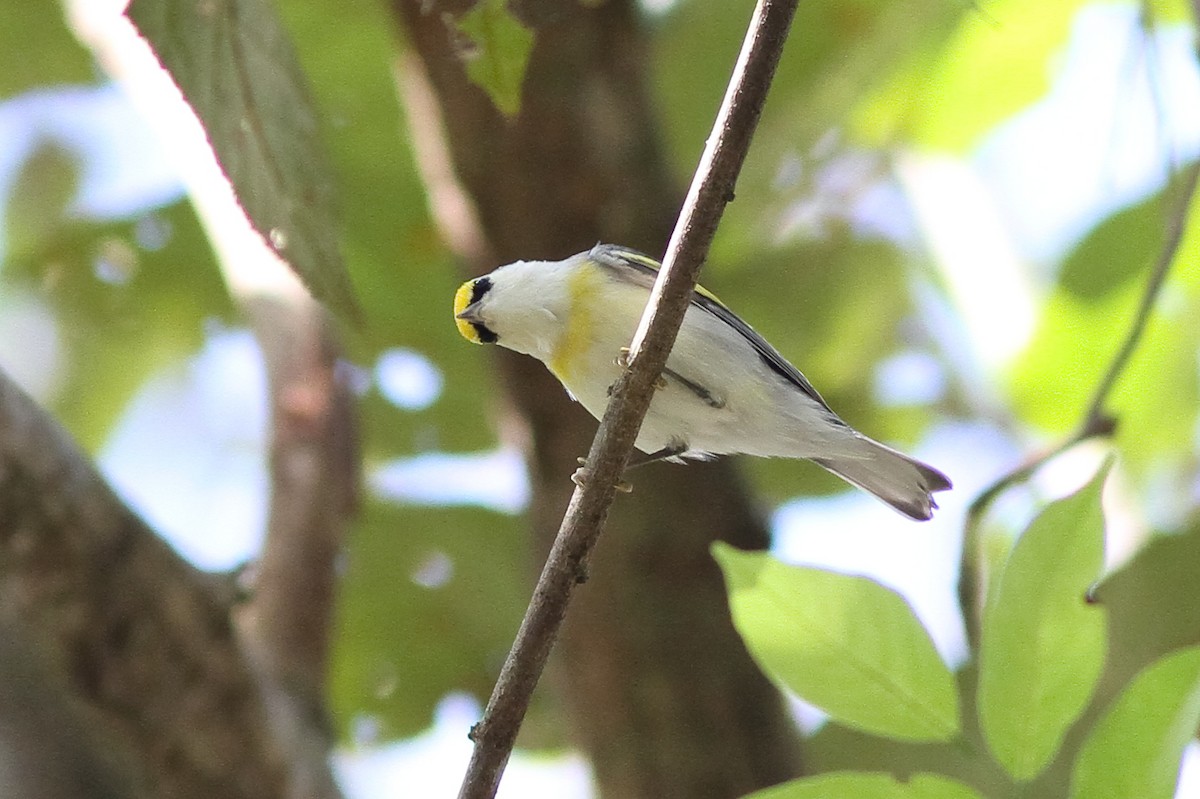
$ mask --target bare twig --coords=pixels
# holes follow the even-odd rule
[[[1108,397],[1126,368],[1142,338],[1168,274],[1180,247],[1200,175],[1200,161],[1191,166],[1180,176],[1176,201],[1167,218],[1163,241],[1127,334],[1097,386],[1087,407],[1078,428],[1063,441],[996,480],[971,503],[967,514],[958,591],[969,641],[973,648],[978,642],[978,624],[984,589],[982,553],[980,549],[979,528],[983,516],[994,501],[1009,488],[1022,483],[1049,461],[1080,443],[1093,438],[1113,435],[1118,421],[1105,410]]]
[[[635,336],[629,368],[618,382],[586,461],[587,483],[575,491],[524,618],[481,721],[471,732],[476,745],[459,793],[460,799],[493,798],[531,697],[567,609],[572,590],[584,577],[588,558],[602,528],[649,404],[654,384],[664,366],[725,205],[732,200],[736,178],[746,154],[799,0],[759,0],[727,92],[674,232],[648,306]]]

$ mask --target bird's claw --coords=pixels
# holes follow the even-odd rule
[[[614,360],[615,365],[622,369],[628,369],[630,364],[631,349],[627,347],[621,347],[618,355]],[[665,375],[660,375],[654,383],[655,390],[664,390],[669,386]],[[615,384],[608,386],[607,395],[611,397],[614,390]]]
[[[572,482],[577,486],[581,488],[585,487],[588,477],[587,469],[582,466],[574,472],[571,477]],[[614,487],[618,492],[627,494],[632,493],[633,487],[631,483],[621,480],[616,483]],[[585,462],[585,458],[578,459],[581,464]]]

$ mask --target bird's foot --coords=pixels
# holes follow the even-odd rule
[[[618,356],[614,359],[614,363],[623,370],[629,368],[631,351],[627,346],[620,348]],[[665,374],[659,376],[654,383],[655,390],[665,390],[668,386],[668,382]],[[611,397],[616,384],[608,386],[608,396]]]
[[[581,457],[576,460],[581,465],[571,476],[572,482],[578,487],[583,488],[586,484],[589,478],[589,473],[585,467],[586,459]],[[632,493],[633,487],[631,483],[621,480],[615,484],[615,488],[618,492],[627,494]]]
[[[635,450],[627,464],[626,471],[649,464],[679,456],[688,451],[689,447],[684,441],[672,440],[668,445],[652,453],[645,453]]]

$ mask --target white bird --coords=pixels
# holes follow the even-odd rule
[[[915,520],[928,520],[937,506],[932,493],[952,488],[950,480],[937,470],[858,433],[834,413],[806,378],[760,335],[709,292],[697,288],[636,441],[636,448],[645,454],[637,463],[661,459],[704,458],[731,453],[809,459]],[[604,415],[611,387],[622,374],[623,358],[643,312],[659,266],[656,260],[627,248],[603,244],[558,262],[518,261],[463,284],[455,296],[455,319],[462,336],[475,343],[494,343],[541,360],[576,400],[598,419]]]

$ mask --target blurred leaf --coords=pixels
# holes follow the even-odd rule
[[[1200,646],[1182,650],[1155,663],[1137,676],[1091,733],[1080,755],[1073,775],[1071,796],[1080,799],[1170,799],[1174,795],[1184,748],[1193,738],[1200,719]]]
[[[337,311],[352,317],[358,313],[347,271],[339,251],[332,169],[318,133],[318,123],[304,76],[282,24],[268,0],[226,0],[216,3],[198,3],[187,0],[133,0],[126,12],[170,74],[205,127],[211,145],[242,206],[257,231],[297,273],[316,297]]]
[[[6,98],[34,89],[56,84],[73,83],[78,84],[95,82],[96,76],[93,58],[67,28],[61,4],[10,2],[4,4],[4,21],[0,28],[0,98]]]
[[[24,260],[49,247],[67,221],[67,210],[77,193],[79,181],[79,168],[74,154],[53,143],[45,142],[39,145],[21,167],[5,207],[4,233],[5,257],[12,260]]]
[[[1164,217],[1163,196],[1159,193],[1142,202],[1117,212],[1092,229],[1064,260],[1059,275],[1059,284],[1063,289],[1084,300],[1097,299],[1126,284],[1136,276],[1145,275],[1162,241],[1165,221]]]
[[[479,0],[474,8],[457,20],[457,28],[470,39],[471,49],[462,54],[468,79],[485,90],[497,108],[510,117],[516,115],[520,108],[521,90],[527,65],[534,41],[534,34],[510,13],[507,0]]]
[[[1077,423],[1094,389],[1119,346],[1125,325],[1114,323],[1116,319],[1131,318],[1136,297],[1132,287],[1087,304],[1067,292],[1056,292],[1050,295],[1042,307],[1038,328],[1022,356],[1014,360],[1014,370],[1009,381],[1016,406],[1023,418],[1045,429],[1056,432],[1065,432]]]
[[[860,398],[869,393],[871,367],[900,344],[895,330],[910,307],[901,252],[887,242],[860,240],[841,227],[824,237],[755,253],[722,253],[711,267],[713,277],[704,281],[726,302],[813,380],[822,393]]]
[[[1195,602],[1196,586],[1200,584],[1200,526],[1195,521],[1183,533],[1155,535],[1127,564],[1106,578],[1094,592],[1098,602],[1108,609],[1110,635],[1109,672],[1123,684],[1150,662],[1175,649],[1200,644],[1200,603]]]
[[[207,241],[189,204],[180,202],[130,222],[99,224],[68,220],[34,252],[5,264],[2,281],[45,302],[59,320],[67,370],[52,410],[84,448],[94,453],[103,443],[131,397],[156,370],[177,364],[197,351],[204,341],[204,324],[231,315],[228,298]]]
[[[456,331],[450,310],[453,293],[463,278],[427,216],[427,201],[404,130],[396,128],[402,114],[398,105],[396,79],[408,80],[404,58],[397,72],[393,23],[385,6],[371,2],[344,3],[331,0],[285,0],[279,5],[321,107],[329,113],[328,139],[338,172],[355,190],[344,195],[345,253],[367,317],[367,325],[346,341],[349,357],[370,370],[384,350],[401,345],[428,358],[444,377],[444,388],[434,405],[416,412],[397,408],[375,392],[369,392],[359,406],[363,417],[365,455],[369,461],[429,449],[463,451],[495,446],[495,432],[487,422],[492,392],[487,388],[493,378],[487,355],[463,341]]]
[[[1188,2],[1184,0],[1142,0],[1141,6],[1150,22],[1193,22],[1192,10]]]
[[[793,41],[784,51],[756,139],[739,180],[739,198],[771,195],[781,153],[805,153],[831,130],[844,129],[858,101],[880,90],[899,66],[913,61],[925,63],[950,35],[969,5],[948,0],[816,0],[800,4],[793,25]],[[753,2],[713,2],[679,2],[657,30],[655,53],[658,89],[667,135],[680,168],[692,171],[708,134],[753,9]],[[803,32],[803,46],[794,46],[798,32]]]
[[[1070,25],[1084,0],[1060,0],[1051,4],[1036,0],[994,0],[985,5],[961,4],[967,11],[957,29],[935,56],[913,61],[910,70],[893,72],[888,88],[864,106],[855,127],[863,135],[878,142],[904,132],[920,145],[964,153],[985,133],[1043,96],[1048,90],[1051,60],[1067,42]]]
[[[848,772],[827,774],[795,780],[749,794],[745,799],[981,799],[980,794],[966,785],[935,774],[914,774],[902,783],[890,775],[882,774]]]
[[[1116,441],[1128,467],[1138,474],[1162,467],[1164,457],[1176,460],[1187,453],[1182,443],[1190,440],[1195,428],[1200,395],[1195,344],[1200,335],[1200,233],[1189,233],[1138,347],[1109,397],[1106,409],[1118,418]],[[1022,418],[1052,432],[1065,432],[1076,425],[1100,379],[1109,366],[1127,333],[1144,289],[1143,278],[1086,301],[1065,290],[1054,291],[1043,307],[1039,327],[1024,354],[1014,362],[1015,368],[1010,380],[1014,403]]]
[[[952,675],[938,655],[928,635],[903,598],[895,592],[865,578],[785,565],[767,554],[742,552],[718,541],[712,550],[725,575],[734,623],[759,665],[794,692],[843,723],[902,740],[939,741],[951,739],[960,732],[958,699]]]
[[[1106,642],[1104,609],[1087,603],[1086,595],[1103,566],[1104,520],[1099,497],[1109,469],[1108,464],[1078,493],[1050,505],[1034,520],[1015,545],[984,615],[980,660],[979,691],[979,720],[984,737],[996,758],[1016,780],[1027,781],[1043,770],[1058,750],[1068,727],[1079,717],[1095,687],[1104,662]]]
[[[416,734],[430,723],[434,707],[449,692],[466,692],[485,702],[514,636],[527,600],[528,543],[523,520],[474,508],[441,508],[399,505],[371,499],[351,542],[339,607],[331,675],[331,702],[342,736],[351,734],[354,720],[365,715],[378,720],[382,738]]]

